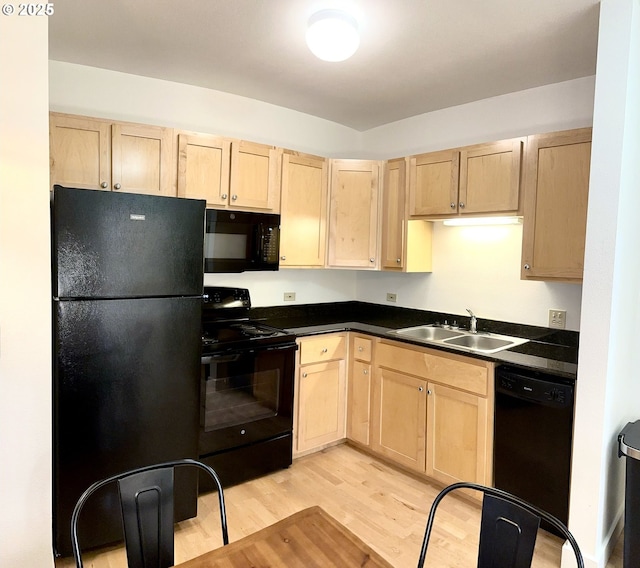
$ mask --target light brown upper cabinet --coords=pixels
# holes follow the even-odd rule
[[[407,157],[386,161],[385,166],[382,202],[382,226],[381,265],[382,269],[403,272],[431,272],[432,223],[422,220],[407,220],[406,198],[408,181],[407,177],[408,161]]]
[[[180,132],[178,136],[178,196],[205,200],[208,208],[223,207],[228,203],[231,150],[231,141],[224,138],[202,134]]]
[[[323,267],[325,264],[327,232],[328,194],[328,162],[326,158],[285,151],[282,158],[280,259],[280,267]]]
[[[239,140],[232,140],[205,134],[181,132],[178,136],[178,196],[206,199],[208,207],[271,212],[278,212],[280,196],[279,185],[279,152],[276,147]]]
[[[460,152],[456,150],[445,150],[410,157],[409,217],[422,217],[429,216],[440,217],[455,214],[457,210],[459,179],[459,168]]]
[[[460,215],[494,215],[517,214],[521,211],[520,186],[522,156],[525,138],[518,138],[413,156],[410,160],[410,217],[443,218]]]
[[[328,266],[349,268],[374,269],[378,267],[378,218],[381,162],[366,160],[331,160],[331,169],[329,224],[329,243]]]
[[[51,187],[55,184],[88,189],[98,189],[159,195],[175,195],[175,167],[172,129],[155,126],[111,121],[56,113],[50,113],[50,143]]]
[[[525,190],[522,265],[521,275],[522,279],[578,282],[582,281],[590,168],[591,142],[591,128],[581,129],[536,135],[528,138],[525,164]]]
[[[520,188],[522,155],[525,142],[524,138],[507,140],[483,144],[462,148],[460,154],[460,183],[458,205],[458,214],[495,214],[518,213],[520,209]]]

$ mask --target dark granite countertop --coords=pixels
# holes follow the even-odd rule
[[[429,344],[400,337],[388,332],[401,328],[419,325],[456,321],[460,327],[468,329],[470,317],[361,302],[345,302],[252,308],[250,317],[302,336],[341,331],[357,331],[380,337],[460,354],[575,379],[577,374],[578,332],[517,324],[478,318],[478,331],[508,335],[530,339],[527,343],[492,354],[473,353],[437,344]]]

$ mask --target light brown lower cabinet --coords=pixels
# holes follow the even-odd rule
[[[427,382],[422,379],[389,369],[379,368],[376,373],[376,384],[374,398],[375,427],[372,446],[374,450],[400,464],[420,472],[425,473],[426,434]]]
[[[294,419],[295,451],[296,455],[318,449],[345,438],[346,392],[346,334],[330,334],[299,339],[299,362],[296,376],[294,409]]]
[[[423,348],[403,345],[393,341],[377,340],[376,349],[371,428],[372,450],[398,463],[442,482],[469,481],[490,485],[492,481],[493,383],[493,363],[470,357]]]
[[[483,397],[438,384],[429,383],[427,397],[427,423],[426,474],[431,477],[445,484],[449,484],[464,480],[491,485],[489,466],[488,446],[490,435],[488,431],[488,399]]]
[[[359,446],[392,462],[446,484],[463,481],[492,485],[494,382],[494,363],[480,359],[351,332],[300,338],[295,392],[296,396],[294,416],[296,444],[295,456],[321,449],[345,438]],[[346,359],[349,371],[346,377]]]
[[[347,394],[347,439],[365,446],[370,446],[371,399],[372,393],[372,353],[373,339],[351,333],[349,350],[350,360]]]

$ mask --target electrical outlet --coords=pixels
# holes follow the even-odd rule
[[[286,293],[285,291],[284,296],[284,301],[295,301],[296,297],[296,293],[294,292],[290,292]]]
[[[550,309],[548,313],[549,315],[549,327],[559,329],[565,329],[566,325],[566,310]]]
[[[387,293],[386,296],[386,300],[390,302],[396,302],[397,296],[395,293]]]

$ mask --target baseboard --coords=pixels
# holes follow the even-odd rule
[[[616,522],[612,523],[611,527],[603,541],[603,546],[598,550],[596,555],[588,554],[581,548],[585,568],[605,568],[607,563],[613,552],[624,527],[624,506],[621,507],[616,516]],[[575,557],[572,549],[568,542],[565,542],[562,549],[561,564],[561,568],[571,568],[575,567]]]

